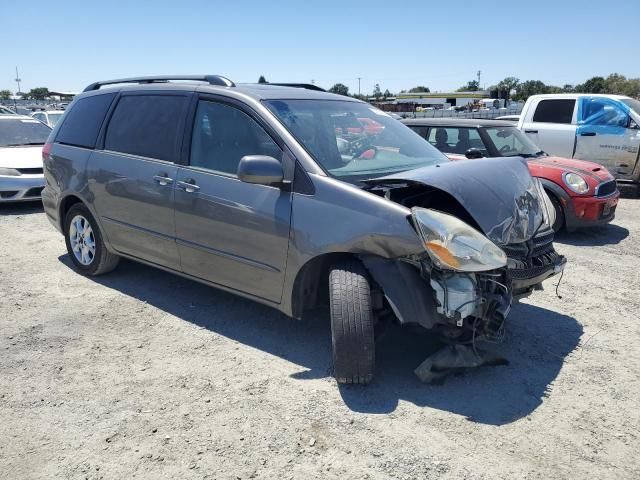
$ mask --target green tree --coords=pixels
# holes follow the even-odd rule
[[[383,98],[385,99],[392,96],[392,95],[388,89],[385,89],[384,93],[383,94]]]
[[[341,95],[348,96],[349,96],[349,91],[347,86],[341,83],[335,83],[329,90],[329,92]]]
[[[516,85],[516,92],[512,99],[516,100],[520,100],[524,101],[533,95],[540,94],[548,93],[549,89],[542,81],[538,80],[529,80]]]
[[[478,81],[476,80],[471,80],[465,85],[456,90],[460,92],[463,91],[476,91],[480,90],[480,86]]]
[[[570,84],[565,84],[562,88],[562,92],[565,93],[574,93],[575,91],[575,86]]]
[[[423,86],[418,86],[411,88],[409,91],[409,93],[429,93],[430,91],[431,90],[427,87]]]
[[[9,100],[12,94],[13,93],[9,90],[0,90],[0,99],[3,100]]]
[[[513,77],[507,77],[499,82],[496,87],[498,90],[506,93],[506,99],[509,99],[511,96],[511,92],[516,89],[516,88],[520,82],[519,78]]]
[[[589,79],[584,83],[576,86],[575,91],[579,93],[605,93],[606,88],[605,79],[599,76],[596,76]]]
[[[264,76],[262,75],[261,75],[258,80],[259,85],[260,84],[264,84],[268,83]]]
[[[382,93],[380,87],[378,83],[376,83],[374,87],[373,96],[377,99],[375,100],[379,100],[382,95]]]
[[[39,88],[31,89],[30,91],[27,95],[28,98],[36,100],[43,100],[49,96],[49,92],[48,88],[44,87],[37,87]]]

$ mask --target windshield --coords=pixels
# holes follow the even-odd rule
[[[62,116],[64,114],[60,113],[49,113],[48,116],[49,123],[51,127],[55,127],[55,126]]]
[[[5,118],[0,121],[0,147],[28,145],[43,145],[46,141],[51,129],[47,126],[35,119],[13,119]]]
[[[637,115],[640,115],[640,101],[635,99],[629,98],[623,98],[620,100],[624,103],[633,110],[634,110]]]
[[[501,156],[506,157],[516,156],[531,157],[539,156],[545,154],[528,137],[515,127],[488,127],[484,129],[490,139],[493,143],[495,148]]]
[[[270,109],[328,173],[342,180],[353,183],[369,178],[373,178],[448,161],[446,157],[404,125],[383,112],[365,103],[344,101],[308,100],[273,100],[265,102]]]

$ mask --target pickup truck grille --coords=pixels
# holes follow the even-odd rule
[[[610,181],[604,182],[600,184],[596,187],[596,197],[604,197],[610,195],[616,191],[617,185],[615,179]]]

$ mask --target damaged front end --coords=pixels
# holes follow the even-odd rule
[[[383,291],[400,323],[418,323],[436,334],[450,345],[425,361],[416,371],[423,381],[432,381],[451,369],[499,363],[498,359],[482,353],[474,343],[479,339],[500,340],[504,334],[506,319],[514,302],[541,287],[542,281],[562,271],[566,260],[553,249],[553,210],[546,194],[537,180],[530,177],[525,165],[510,159],[508,164],[503,162],[502,181],[495,180],[496,164],[486,169],[460,169],[457,165],[471,166],[472,162],[459,162],[423,172],[414,171],[404,178],[386,177],[371,182],[371,191],[411,208],[411,221],[423,244],[425,253],[393,260],[365,256],[361,259]]]

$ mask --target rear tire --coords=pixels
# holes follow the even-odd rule
[[[65,217],[64,229],[65,241],[69,256],[78,271],[89,276],[97,276],[113,270],[118,264],[120,257],[108,251],[105,245],[97,223],[87,207],[81,203],[77,203],[70,208]]]
[[[563,208],[561,204],[555,195],[548,193],[548,195],[554,208],[556,216],[555,222],[552,226],[553,232],[557,233],[564,227],[565,223],[565,217]]]
[[[360,262],[353,260],[338,262],[331,270],[329,276],[329,291],[334,370],[334,374],[338,383],[355,384],[367,384],[373,379],[375,364],[375,348],[374,319],[372,308],[370,287],[367,272]]]

